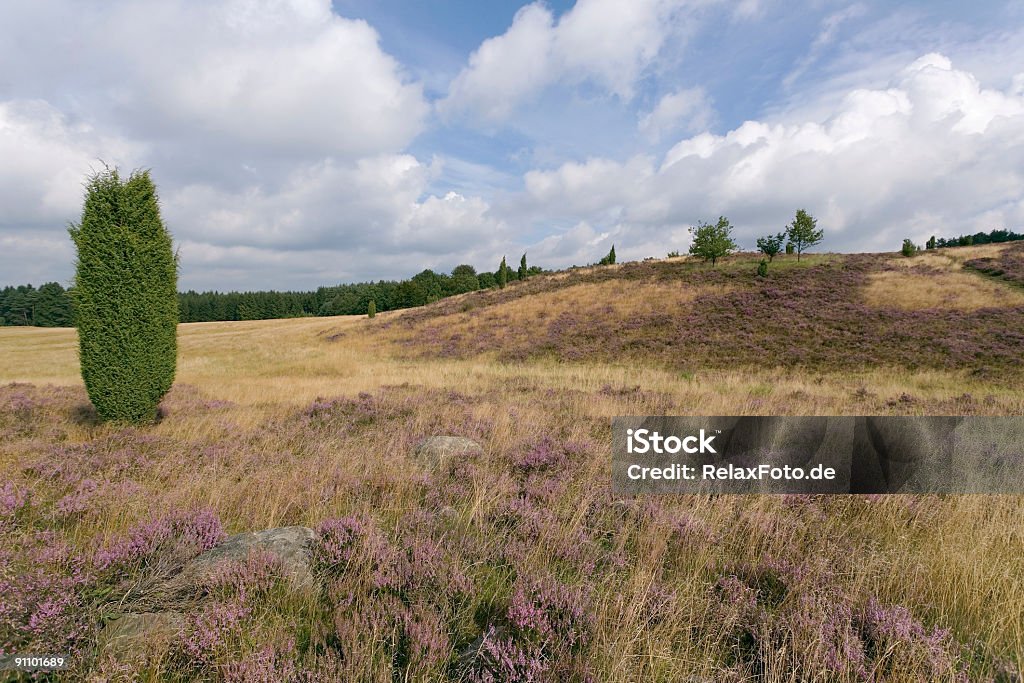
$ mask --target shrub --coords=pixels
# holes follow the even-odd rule
[[[756,244],[759,251],[768,257],[769,261],[773,260],[774,256],[780,253],[786,240],[786,231],[782,231],[774,235],[770,235],[758,238]]]
[[[376,305],[375,300],[371,299],[368,304],[367,312],[368,318],[374,318],[376,314]]]
[[[77,267],[73,292],[75,307],[75,322],[78,329],[81,371],[88,394],[101,419],[140,423],[155,419],[159,402],[173,384],[176,366],[176,335],[178,319],[177,286],[177,258],[172,249],[172,238],[161,220],[156,190],[148,171],[136,171],[124,182],[113,168],[95,174],[88,180],[81,222],[68,228],[77,249]]]
[[[763,257],[758,266],[757,272],[758,276],[762,277],[766,277],[768,273],[768,263]]]
[[[918,247],[909,239],[904,239],[901,250],[902,255],[906,257],[911,257],[915,255],[918,251]]]
[[[498,281],[498,286],[503,289],[506,285],[508,280],[508,267],[504,255],[499,266]]]

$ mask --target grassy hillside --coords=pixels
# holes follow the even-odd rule
[[[713,269],[685,258],[569,271],[375,318],[333,318],[181,325],[179,376],[157,425],[143,429],[97,424],[78,377],[74,330],[0,329],[0,648],[7,652],[74,652],[73,680],[357,680],[834,681],[1009,680],[1024,667],[1024,500],[1014,496],[771,497],[741,496],[618,499],[610,492],[610,416],[626,414],[1024,414],[1019,358],[1024,350],[1024,291],[1005,275],[1020,260],[1010,246],[953,249],[909,259],[884,254],[777,259],[765,281],[754,277],[757,259],[739,256]],[[171,606],[186,616],[181,642],[121,662],[98,654],[99,625],[118,613],[148,611],[165,599],[152,587],[222,534],[296,524],[317,528],[323,591],[290,593],[272,564],[242,566],[201,595],[176,596]],[[412,455],[417,441],[435,433],[471,437],[484,451],[435,468]],[[980,258],[1003,264],[999,277],[963,266]]]

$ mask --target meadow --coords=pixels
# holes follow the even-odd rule
[[[610,417],[618,415],[1024,415],[1024,295],[1020,246],[991,246],[932,251],[909,260],[892,254],[778,257],[764,280],[754,276],[758,257],[739,255],[712,267],[683,258],[570,270],[376,317],[342,317],[180,325],[178,378],[154,426],[126,427],[98,422],[80,382],[73,329],[0,328],[0,646],[3,652],[67,652],[75,661],[60,680],[358,681],[1019,681],[1024,669],[1024,498],[1017,496],[698,496],[618,498],[610,490]],[[314,528],[317,587],[294,588],[271,557],[254,556],[168,606],[152,587],[227,534],[291,525]],[[121,614],[159,609],[183,612],[186,625],[172,642],[116,658],[100,647],[103,624]],[[434,465],[413,453],[421,439],[441,434],[471,437],[483,451]]]

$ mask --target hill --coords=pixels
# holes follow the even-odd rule
[[[74,329],[0,328],[0,586],[0,644],[5,652],[69,652],[76,658],[70,680],[265,679],[338,680],[834,680],[1009,680],[1024,664],[1024,500],[1014,496],[769,497],[749,496],[616,498],[609,489],[610,416],[634,414],[1024,414],[1018,362],[1024,347],[1024,291],[1005,276],[1020,262],[1016,244],[931,251],[911,260],[889,254],[777,258],[765,280],[755,277],[757,257],[741,254],[713,268],[684,258],[573,270],[447,299],[419,309],[365,316],[181,325],[179,375],[156,426],[134,429],[96,423],[78,376]],[[314,527],[322,591],[296,596],[288,591],[279,567],[255,558],[172,603],[185,629],[175,645],[144,640],[134,661],[117,660],[99,646],[102,623],[122,613],[170,609],[157,587],[207,544],[225,534],[289,525]],[[436,467],[413,452],[421,439],[438,433],[472,438],[483,448]]]

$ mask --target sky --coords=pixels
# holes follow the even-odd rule
[[[902,242],[1003,228],[1024,230],[1024,2],[770,0],[579,0],[575,2],[318,0],[6,0],[0,3],[0,285],[72,281],[75,255],[66,227],[81,217],[84,181],[106,164],[122,170],[150,169],[180,257],[180,290],[308,289],[336,283],[407,277],[425,268],[448,272],[461,262],[494,271],[502,256],[550,269],[596,262],[614,245],[620,262],[687,250],[690,226],[726,215],[741,247],[752,250],[757,237],[782,230],[800,207],[812,213],[825,233],[822,251],[896,251]]]

